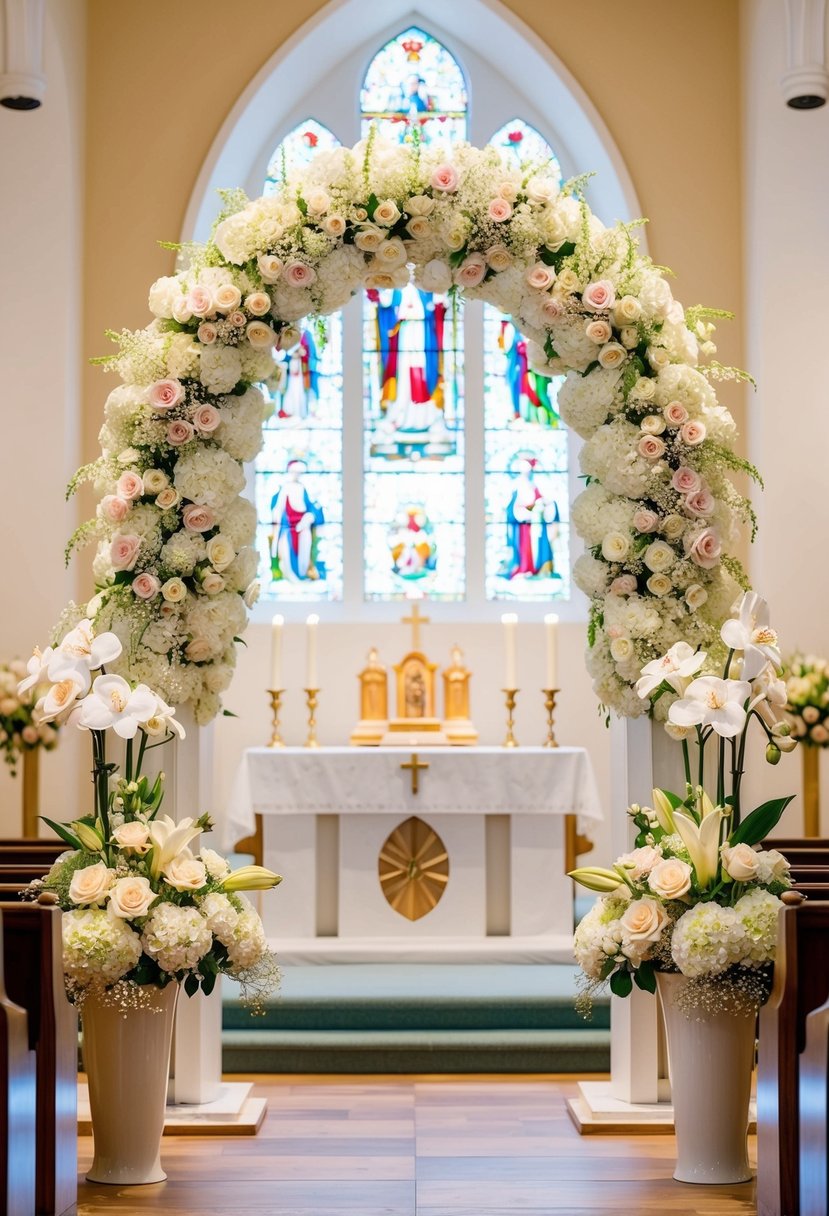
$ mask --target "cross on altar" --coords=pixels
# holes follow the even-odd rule
[[[420,761],[416,753],[412,753],[410,761],[402,762],[400,766],[401,770],[411,770],[411,791],[413,795],[417,795],[419,791],[419,769],[427,769],[430,767],[429,762],[424,762]]]
[[[420,652],[420,625],[430,623],[430,617],[420,615],[419,605],[416,603],[412,606],[411,615],[402,618],[402,623],[412,625],[412,645],[413,651]]]

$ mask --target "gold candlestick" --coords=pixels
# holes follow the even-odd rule
[[[554,717],[556,698],[559,689],[542,689],[545,699],[545,707],[547,719],[547,735],[543,747],[555,748],[558,747],[554,731]]]
[[[272,715],[272,732],[268,747],[273,748],[284,747],[284,742],[281,737],[279,730],[279,722],[281,706],[281,699],[285,689],[270,689],[268,693]]]
[[[506,700],[507,718],[507,730],[506,737],[503,744],[504,748],[515,748],[519,746],[513,731],[514,723],[514,711],[518,689],[503,689]]]
[[[318,694],[320,690],[317,688],[306,688],[305,690],[308,712],[308,732],[304,747],[315,748],[319,747],[319,743],[316,735],[316,720],[315,713],[318,702]]]

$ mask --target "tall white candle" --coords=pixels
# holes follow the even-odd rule
[[[551,613],[544,616],[546,644],[546,680],[545,689],[557,689],[557,634],[559,618],[556,614]]]
[[[317,650],[317,631],[320,617],[316,614],[312,614],[307,617],[306,623],[307,633],[306,664],[306,689],[318,689]]]
[[[282,649],[284,618],[281,614],[275,614],[272,619],[271,634],[271,678],[270,689],[279,691],[282,687]]]
[[[516,634],[518,618],[516,614],[509,613],[501,615],[501,621],[504,628],[505,656],[505,689],[517,689],[516,660]]]

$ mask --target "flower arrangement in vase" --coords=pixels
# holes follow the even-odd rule
[[[749,1178],[745,1144],[755,1014],[770,992],[781,894],[790,886],[788,862],[778,850],[757,848],[780,819],[791,797],[771,799],[744,816],[741,791],[750,721],[758,722],[766,737],[766,761],[774,764],[797,744],[784,715],[786,696],[776,635],[769,625],[766,602],[750,591],[720,631],[726,654],[721,675],[712,674],[709,655],[678,641],[662,658],[645,665],[636,690],[644,700],[669,702],[665,729],[682,747],[686,784],[683,794],[655,788],[652,808],[632,805],[628,812],[638,831],[634,849],[618,858],[611,868],[586,867],[571,872],[573,879],[602,895],[575,931],[575,955],[584,975],[586,1001],[606,981],[616,996],[628,996],[634,985],[652,993],[659,987],[668,1030],[679,1154],[676,1177],[688,1181],[737,1181]],[[702,1123],[711,1129],[716,1121],[680,1107],[689,1092],[699,1092],[704,1058],[690,1058],[688,1077],[678,1084],[675,1063],[702,1024],[718,1023],[741,1033],[741,1046],[725,1054],[739,1070],[731,1089],[740,1099],[730,1110],[731,1128],[717,1127],[709,1155],[696,1137]],[[706,789],[706,749],[716,747],[712,793]],[[717,1058],[706,1045],[709,1062]],[[731,1133],[732,1152],[724,1147]],[[728,1088],[719,1077],[718,1092]]]
[[[16,775],[19,757],[39,748],[50,750],[57,746],[58,732],[55,724],[43,722],[36,723],[33,716],[34,705],[37,698],[32,689],[19,695],[17,686],[27,673],[26,663],[21,660],[0,663],[0,747],[12,775]]]
[[[806,836],[820,836],[820,776],[819,749],[829,745],[829,661],[815,656],[796,653],[786,660],[784,671],[788,701],[786,707],[795,737],[805,745],[802,750],[804,817],[804,831]]]

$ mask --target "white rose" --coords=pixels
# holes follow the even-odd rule
[[[623,346],[627,349],[633,349],[639,344],[639,337],[638,330],[634,327],[625,327],[620,330],[620,340]]]
[[[170,603],[178,603],[183,601],[187,594],[187,588],[181,578],[173,577],[165,582],[161,588],[162,595],[165,600]]]
[[[149,839],[149,831],[146,825],[138,821],[121,824],[113,833],[113,838],[121,849],[129,850],[141,855],[148,852],[151,846]]]
[[[614,342],[609,342],[598,352],[598,360],[601,366],[605,368],[615,368],[620,366],[627,357],[627,352],[621,344]]]
[[[620,919],[624,941],[635,943],[657,943],[669,920],[668,914],[659,902],[648,897],[643,897],[630,903]]]
[[[219,533],[208,541],[206,548],[207,558],[218,572],[227,568],[236,557],[235,549],[226,537]]]
[[[611,655],[615,662],[622,663],[630,659],[634,653],[634,646],[631,640],[626,637],[620,637],[612,640],[610,647]]]
[[[162,470],[156,469],[147,469],[143,475],[143,482],[144,488],[148,494],[156,495],[166,488],[169,483],[168,475]]]
[[[103,903],[114,879],[114,870],[107,867],[105,863],[101,861],[74,872],[70,884],[68,894],[72,903],[80,905],[89,905]]]
[[[434,209],[435,203],[433,199],[427,196],[421,195],[411,196],[405,206],[406,213],[412,216],[429,216]]]
[[[613,321],[617,328],[624,328],[630,326],[639,319],[642,310],[639,302],[634,296],[626,295],[616,301],[611,313]]]
[[[664,535],[670,540],[675,540],[679,538],[685,530],[687,521],[681,516],[674,513],[665,517],[662,522],[661,529]]]
[[[654,347],[652,346],[647,348],[646,355],[649,363],[652,368],[657,371],[669,365],[671,361],[670,355],[667,349],[663,347]]]
[[[601,550],[603,557],[610,562],[620,562],[628,555],[630,548],[630,542],[629,537],[619,532],[610,532],[603,538]]]
[[[111,889],[108,910],[111,915],[125,919],[132,919],[146,916],[150,907],[157,898],[157,894],[153,891],[147,878],[142,876],[132,875],[117,880]]]
[[[257,259],[259,272],[264,282],[270,284],[276,283],[281,274],[283,267],[283,263],[281,259],[274,255],[260,254]]]
[[[559,188],[557,182],[550,177],[534,176],[527,181],[526,188],[527,199],[531,202],[541,204],[553,203],[559,194]]]
[[[684,598],[689,608],[694,611],[700,608],[708,600],[708,594],[704,587],[695,583],[688,587],[685,592]]]
[[[208,848],[202,848],[200,852],[200,857],[206,868],[206,870],[212,879],[220,881],[230,873],[230,867],[226,859],[217,852]]]
[[[451,271],[447,263],[439,259],[432,259],[424,265],[418,276],[419,283],[423,290],[436,293],[444,293],[449,290],[452,283],[452,276]]]
[[[375,209],[373,219],[374,223],[387,227],[393,226],[399,218],[401,214],[394,201],[390,199],[386,199],[378,204]]]
[[[274,345],[276,338],[275,331],[265,322],[259,320],[255,320],[248,323],[246,330],[246,336],[251,346],[257,349],[267,349]]]
[[[382,244],[377,251],[375,258],[376,262],[386,270],[393,270],[406,264],[407,256],[405,246],[400,238],[394,237]]]
[[[309,211],[313,214],[318,215],[325,213],[329,208],[331,204],[331,198],[327,191],[321,188],[310,189],[305,199]]]
[[[726,845],[723,846],[721,852],[724,869],[734,881],[741,882],[750,881],[756,879],[759,867],[758,855],[751,846],[742,843],[730,847]]]
[[[178,891],[191,891],[200,889],[206,884],[207,878],[206,866],[203,861],[197,859],[183,852],[171,861],[163,872],[163,876],[168,884]]]
[[[692,869],[688,863],[676,858],[668,858],[658,863],[650,872],[648,878],[648,884],[652,891],[663,899],[670,900],[678,899],[690,890]]]
[[[669,593],[672,589],[673,585],[671,580],[666,574],[660,573],[655,573],[649,577],[646,583],[647,588],[653,595],[661,597]]]
[[[671,567],[676,562],[676,554],[669,544],[663,541],[655,541],[646,548],[643,557],[643,562],[648,569],[655,573],[662,573]]]
[[[385,240],[385,234],[382,228],[369,224],[362,227],[356,234],[354,240],[354,244],[361,250],[365,252],[376,252]]]
[[[429,220],[424,216],[413,216],[407,225],[407,231],[413,239],[419,240],[425,237],[429,234],[431,226]]]
[[[658,435],[662,434],[666,428],[666,423],[663,417],[656,415],[648,415],[641,420],[640,425],[640,429],[647,434]],[[650,380],[646,383],[652,383]]]
[[[201,585],[205,594],[211,595],[215,595],[224,590],[226,584],[224,578],[219,574],[212,570],[204,575]]]

